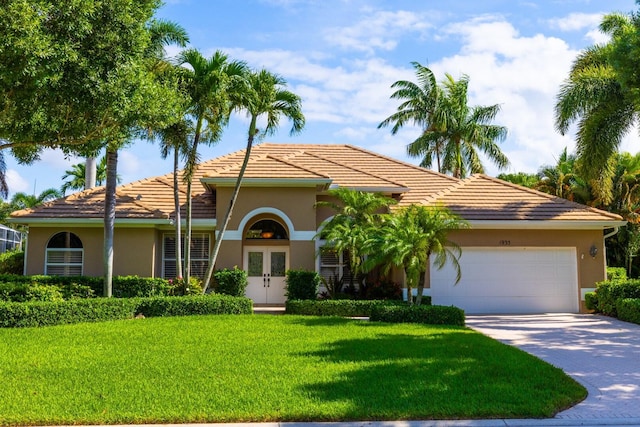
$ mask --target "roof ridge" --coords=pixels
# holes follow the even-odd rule
[[[567,205],[584,210],[618,219],[624,219],[620,215],[579,203],[557,196],[534,189],[513,183],[483,174],[474,174],[469,179],[476,177],[479,179],[484,179],[506,186],[540,196],[546,198],[554,203]]]
[[[271,154],[267,154],[266,157],[271,158],[275,160],[283,163],[293,167],[313,174],[324,178],[331,179],[333,179],[331,177],[323,173],[318,172],[303,166],[297,165],[287,160],[280,158],[276,157],[276,156]]]
[[[443,189],[424,198],[423,200],[428,203],[437,202],[441,198],[454,191],[467,185],[468,182],[470,182],[470,177],[465,179],[460,179],[456,182],[450,186]]]
[[[405,188],[410,188],[406,185],[395,181],[378,175],[373,173],[368,172],[352,166],[344,164],[340,162],[333,160],[327,158],[318,154],[309,152],[305,152],[305,154],[315,157],[336,165],[356,171],[365,175],[368,175],[373,177],[393,184]]]

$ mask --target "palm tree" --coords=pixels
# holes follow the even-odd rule
[[[439,130],[439,103],[442,97],[442,90],[438,87],[433,71],[417,62],[412,62],[418,83],[404,80],[394,82],[391,87],[397,89],[391,96],[392,99],[397,99],[405,101],[398,106],[397,111],[379,124],[378,128],[385,127],[393,124],[390,132],[394,135],[407,123],[420,127],[422,131],[421,135],[407,147],[408,154],[412,156],[423,156],[421,166],[431,168],[434,156],[437,163],[437,171],[442,172],[441,158],[444,141],[434,131]]]
[[[220,51],[216,51],[209,59],[203,57],[201,53],[193,48],[180,53],[179,60],[181,65],[187,65],[191,68],[186,70],[183,77],[184,90],[188,96],[187,114],[192,118],[194,123],[191,138],[186,155],[186,164],[183,179],[186,184],[186,218],[184,244],[184,279],[188,284],[190,276],[190,244],[191,240],[192,182],[199,160],[198,149],[200,143],[212,144],[219,140],[233,110],[238,103],[245,89],[245,77],[248,72],[247,65],[241,61],[229,61],[228,56]]]
[[[49,201],[59,198],[63,196],[61,192],[54,188],[50,188],[43,191],[37,196],[35,194],[31,195],[21,192],[15,193],[10,202],[14,210],[33,208],[41,205]]]
[[[65,181],[61,187],[61,191],[63,195],[69,190],[81,190],[85,188],[86,176],[86,163],[81,163],[73,164],[70,169],[66,170],[61,180]],[[104,155],[97,164],[96,175],[96,185],[102,185],[106,179],[106,158]],[[121,181],[120,177],[117,177],[117,182]]]
[[[368,257],[364,264],[367,270],[381,264],[385,266],[387,272],[394,266],[403,268],[406,278],[409,304],[413,304],[412,289],[417,286],[416,306],[421,304],[424,282],[419,279],[425,275],[431,256],[434,256],[434,266],[440,269],[448,262],[452,263],[457,272],[456,284],[461,278],[460,266],[458,262],[461,252],[459,246],[448,239],[449,232],[466,227],[465,222],[445,208],[440,206],[424,206],[412,205],[387,216],[382,226],[370,230],[370,236],[365,243],[365,251]]]
[[[243,162],[221,227],[216,240],[204,281],[203,292],[206,292],[213,273],[217,256],[235,204],[249,159],[254,140],[275,133],[283,116],[292,122],[291,135],[299,133],[304,128],[305,120],[301,107],[301,99],[298,95],[286,90],[286,80],[280,76],[263,69],[259,71],[250,73],[247,78],[248,85],[240,101],[239,108],[245,111],[250,119],[248,131],[247,144]],[[257,126],[258,119],[263,117],[267,120],[264,128],[261,132]]]
[[[320,237],[328,242],[324,250],[332,250],[339,254],[347,252],[349,259],[349,263],[351,270],[351,286],[355,277],[360,287],[363,287],[358,277],[361,271],[361,267],[364,257],[363,248],[369,228],[380,224],[382,213],[388,212],[388,207],[396,202],[395,200],[377,193],[371,193],[353,190],[346,188],[338,188],[327,192],[337,201],[321,201],[316,203],[316,207],[329,207],[336,213],[333,217],[324,223],[318,237]]]
[[[614,172],[610,159],[616,153],[622,139],[638,121],[638,91],[640,83],[637,79],[637,43],[636,29],[640,21],[640,17],[633,15],[610,14],[603,18],[600,30],[612,37],[608,43],[591,47],[580,53],[574,61],[568,78],[562,85],[558,94],[555,108],[556,128],[563,135],[567,133],[573,123],[577,121],[576,150],[582,169],[581,173],[589,181],[601,182],[594,189],[603,201],[608,202],[612,197],[611,178]]]
[[[578,173],[578,164],[576,156],[567,152],[567,148],[565,147],[558,159],[556,164],[552,166],[544,166],[539,170],[538,175],[539,180],[533,187],[533,188],[546,193],[572,201],[585,204],[592,202],[590,189],[587,183]]]

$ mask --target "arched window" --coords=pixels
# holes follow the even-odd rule
[[[265,219],[255,222],[247,231],[245,237],[247,239],[271,239],[288,240],[288,235],[286,229],[279,222],[269,219]]]
[[[46,251],[45,274],[49,275],[66,276],[78,276],[83,274],[83,246],[79,237],[73,233],[69,232],[60,232],[51,237],[47,245]]]

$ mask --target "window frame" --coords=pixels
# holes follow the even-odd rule
[[[211,234],[203,232],[201,233],[192,233],[191,236],[193,241],[194,237],[202,238],[206,238],[207,249],[205,253],[204,252],[205,257],[194,257],[194,252],[192,251],[190,260],[191,266],[190,272],[193,277],[203,278],[209,265],[209,257],[211,250]],[[175,233],[163,233],[162,238],[162,266],[161,277],[167,279],[175,279],[175,276],[167,276],[167,262],[173,262],[174,267],[172,268],[176,271],[176,265],[175,248],[173,257],[167,257],[167,237],[175,239]],[[201,274],[193,274],[195,270],[194,267],[194,263],[202,263],[203,267]],[[184,234],[182,234],[180,244],[183,245],[182,256],[182,260],[184,264]]]
[[[62,231],[56,233],[49,238],[45,251],[44,274],[65,277],[82,276],[84,273],[84,249],[82,241],[78,235],[72,232],[66,231]],[[74,236],[78,241],[82,247],[78,248],[54,247],[48,247],[57,235],[67,233]],[[80,262],[50,262],[50,254],[54,252],[60,252],[63,257],[69,256],[70,258],[74,258],[73,254],[80,253]],[[69,272],[65,272],[64,274],[53,273],[49,272],[51,267],[62,267],[66,270],[69,269],[80,268],[78,273],[69,274]]]

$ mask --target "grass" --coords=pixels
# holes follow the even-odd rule
[[[337,318],[253,315],[156,318],[38,328],[0,330],[0,425],[125,423],[307,421],[548,417],[586,397],[586,390],[556,368],[514,348],[508,347],[466,328],[399,324],[385,324]]]

